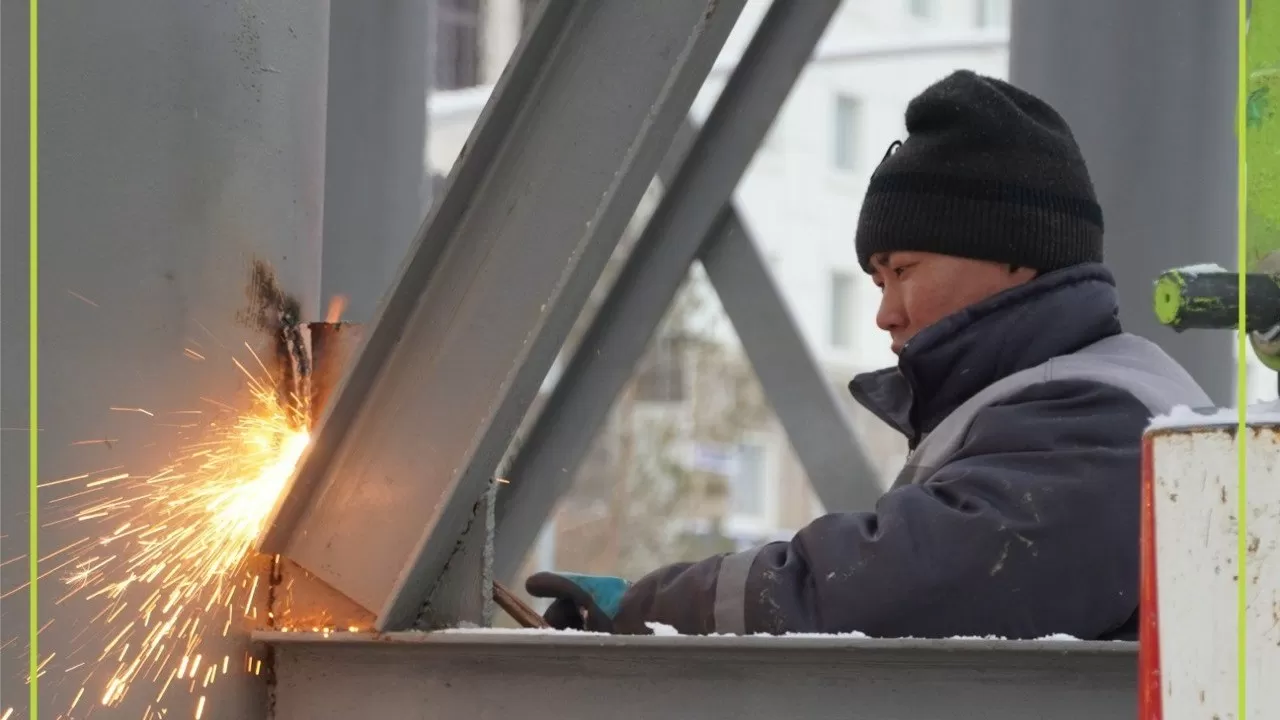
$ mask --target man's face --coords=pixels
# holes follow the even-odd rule
[[[872,258],[872,280],[882,291],[882,300],[876,317],[877,325],[890,334],[894,354],[901,353],[903,347],[915,334],[945,317],[1007,289],[1026,282],[1035,277],[1036,271],[1024,268],[1014,269],[1008,264],[962,258],[925,252],[895,252],[878,254]]]

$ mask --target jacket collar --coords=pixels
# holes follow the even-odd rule
[[[1011,374],[1077,350],[1121,331],[1114,277],[1101,264],[1084,264],[1048,273],[968,307],[919,332],[902,349],[897,367],[857,375],[848,386],[855,400],[907,437],[912,448],[952,411],[983,388]]]

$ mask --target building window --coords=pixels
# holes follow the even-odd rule
[[[1010,23],[1010,7],[1009,0],[975,0],[975,24],[981,28],[987,28],[1008,27]]]
[[[482,23],[481,0],[437,0],[436,12],[435,88],[439,90],[452,90],[473,87],[480,83],[482,45]]]
[[[768,509],[767,481],[768,477],[768,456],[767,449],[763,444],[753,443],[742,443],[738,447],[731,488],[731,501],[732,515],[750,521],[764,522]]]
[[[832,272],[830,292],[830,321],[829,336],[831,347],[839,349],[848,349],[852,346],[853,338],[853,320],[852,316],[854,293],[854,280],[851,274],[843,271]]]
[[[908,10],[911,16],[918,19],[929,19],[933,17],[935,9],[933,0],[907,0]]]
[[[838,95],[835,101],[833,149],[833,163],[836,168],[843,171],[856,170],[858,158],[857,148],[862,124],[862,105],[858,99],[845,95]]]

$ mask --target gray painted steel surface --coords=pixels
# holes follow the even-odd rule
[[[251,260],[271,262],[283,289],[295,295],[307,314],[315,314],[319,291],[328,1],[251,3],[115,0],[40,4],[40,249],[39,268],[40,478],[46,482],[113,467],[141,478],[157,471],[183,443],[179,411],[214,408],[199,397],[240,405],[243,377],[230,358],[255,366],[243,342],[270,359],[270,339],[236,320],[245,307]],[[7,593],[25,584],[28,522],[27,317],[27,3],[5,1],[3,11],[3,336],[3,386],[0,395],[3,559],[0,586]],[[67,503],[53,500],[87,488],[72,482],[40,490],[42,571],[49,573],[40,586],[41,658],[51,658],[41,679],[40,719],[64,714],[94,665],[98,654],[125,623],[98,617],[105,603],[83,599],[54,603],[69,589],[57,550],[76,540],[107,535],[120,523],[65,522]],[[25,718],[27,598],[24,589],[2,600],[1,702]],[[250,720],[266,716],[261,679],[234,672],[219,679],[202,719]],[[171,686],[161,703],[154,702],[164,680],[148,676],[135,682],[119,710],[96,709],[91,716],[141,718],[145,707],[167,707],[169,717],[193,717],[200,692]],[[249,644],[236,619],[229,640],[206,634],[205,656],[243,658]],[[106,677],[91,680],[75,716],[82,717],[103,693]],[[110,410],[112,406],[147,409],[156,416]],[[151,591],[144,584],[129,596],[136,602]],[[184,355],[184,347],[202,353],[204,362]]]
[[[304,459],[264,547],[277,549],[377,615],[378,629],[408,627],[442,578],[477,505],[556,354],[739,15],[745,0],[709,0],[674,4],[660,14],[643,4],[553,0],[538,5],[538,17],[498,84],[397,282],[366,332],[366,343],[319,425],[313,451]],[[591,127],[590,133],[568,132],[573,127]]]
[[[325,303],[335,295],[344,295],[349,301],[343,319],[367,323],[394,279],[426,214],[430,193],[424,158],[427,134],[426,109],[428,91],[433,79],[433,19],[435,3],[425,0],[364,0],[332,4],[330,23],[324,216],[323,291]]]
[[[1010,59],[1011,80],[1050,101],[1067,118],[1085,155],[1103,210],[1106,229],[1106,262],[1117,275],[1124,327],[1157,343],[1188,369],[1215,402],[1225,405],[1231,397],[1233,356],[1230,336],[1178,335],[1158,324],[1151,307],[1151,286],[1161,271],[1178,266],[1211,262],[1234,267],[1236,192],[1236,154],[1234,130],[1236,79],[1236,3],[1227,2],[1170,3],[1165,0],[1045,0],[1013,3]]]
[[[555,503],[565,491],[671,303],[722,209],[730,204],[734,190],[838,6],[838,0],[776,1],[768,10],[705,123],[687,151],[680,162],[663,161],[672,174],[659,203],[507,473],[511,484],[499,493],[496,512],[498,553],[495,568],[500,577],[510,577],[517,569]]]
[[[417,718],[519,718],[526,720],[609,717],[622,719],[775,720],[790,718],[849,720],[1131,720],[1136,716],[1136,650],[1133,644],[1068,641],[1017,642],[978,640],[915,641],[854,639],[841,637],[614,637],[572,634],[470,632],[357,639],[333,636],[326,640],[295,634],[271,637],[277,656],[276,718],[280,720],[323,720],[354,717]]]

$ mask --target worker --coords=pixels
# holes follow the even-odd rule
[[[658,623],[685,634],[863,633],[875,637],[999,636],[1012,639],[1064,634],[1083,639],[1134,638],[1139,593],[1140,441],[1151,416],[1178,405],[1207,406],[1210,400],[1192,378],[1154,344],[1121,331],[1114,279],[1103,262],[1103,218],[1080,150],[1065,120],[1044,101],[1005,82],[961,70],[937,82],[908,103],[905,141],[894,142],[871,177],[856,229],[856,258],[882,292],[876,319],[898,357],[896,367],[855,377],[849,386],[858,403],[906,436],[910,450],[906,468],[871,511],[830,513],[813,521],[787,541],[659,569],[632,584],[618,578],[544,572],[529,576],[525,587],[534,596],[554,599],[544,615],[551,626],[630,634],[651,633]]]

